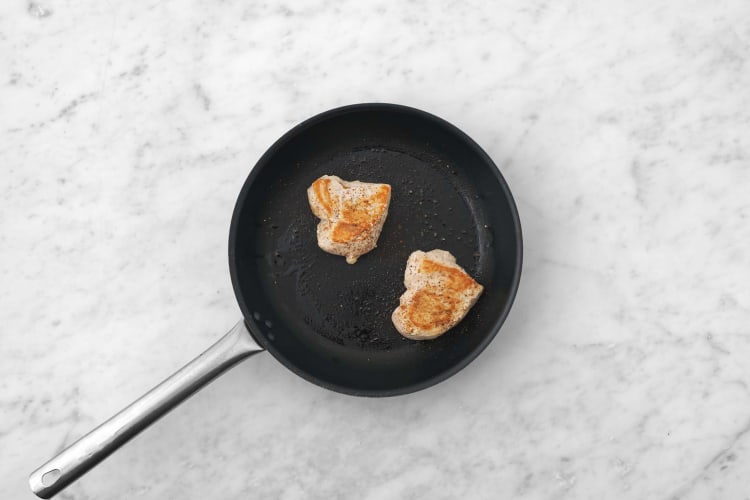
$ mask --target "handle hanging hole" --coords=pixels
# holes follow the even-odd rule
[[[61,475],[61,471],[58,469],[54,469],[47,472],[42,475],[41,481],[43,486],[47,487],[51,486],[59,479]]]

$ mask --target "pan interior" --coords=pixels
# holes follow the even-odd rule
[[[427,386],[455,372],[480,352],[496,332],[510,305],[520,270],[520,247],[518,223],[513,203],[492,162],[471,141],[441,120],[407,108],[373,105],[322,115],[301,125],[279,140],[262,158],[243,189],[233,218],[230,242],[230,265],[238,299],[251,331],[272,354],[297,373],[322,386],[347,393],[367,395],[399,394]],[[414,249],[427,251],[438,248],[450,251],[458,261],[486,289],[475,306],[457,327],[435,340],[419,342],[402,338],[389,319],[404,290],[403,275],[407,258]],[[337,175],[344,179],[391,184],[392,190],[391,207],[376,249],[349,266],[343,257],[326,254],[316,244],[316,220],[307,201],[306,188],[323,174]]]

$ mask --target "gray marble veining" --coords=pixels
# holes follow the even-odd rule
[[[31,499],[25,479],[30,471],[200,352],[239,319],[226,265],[226,237],[234,200],[249,169],[275,138],[306,117],[337,105],[367,101],[395,102],[422,108],[450,120],[477,140],[497,162],[516,196],[525,231],[525,268],[517,302],[499,337],[470,367],[440,385],[406,397],[371,401],[330,393],[297,378],[265,354],[247,361],[151,428],[61,495],[62,499],[263,498],[280,499],[507,498],[746,499],[750,449],[750,69],[750,5],[742,1],[406,2],[383,0],[376,2],[112,2],[40,0],[2,2],[0,17],[0,498]]]

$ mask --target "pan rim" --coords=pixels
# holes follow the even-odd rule
[[[399,104],[379,102],[367,102],[345,105],[324,111],[302,121],[290,129],[275,141],[261,156],[250,171],[237,197],[230,224],[228,250],[230,276],[236,300],[243,315],[245,323],[253,338],[277,360],[294,373],[311,383],[332,391],[354,396],[385,397],[404,395],[426,389],[451,377],[463,369],[481,354],[497,335],[509,314],[516,297],[520,282],[523,264],[523,245],[520,218],[516,204],[506,180],[495,163],[479,144],[459,128],[442,118],[417,108]],[[513,221],[516,244],[516,260],[514,264],[514,273],[506,302],[487,334],[475,348],[450,368],[417,383],[384,390],[377,389],[365,390],[332,383],[321,379],[297,366],[277,350],[248,318],[252,318],[253,313],[244,300],[237,271],[235,250],[239,231],[240,213],[252,186],[260,172],[283,146],[291,140],[313,126],[332,118],[351,113],[360,113],[369,111],[382,111],[410,114],[434,123],[446,129],[473,150],[491,170],[498,182],[509,207]]]

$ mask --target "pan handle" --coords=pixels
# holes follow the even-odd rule
[[[144,429],[238,362],[263,350],[253,339],[244,322],[240,321],[221,339],[192,361],[133,403],[58,454],[32,473],[28,479],[32,492],[42,498],[50,498],[84,474]]]

